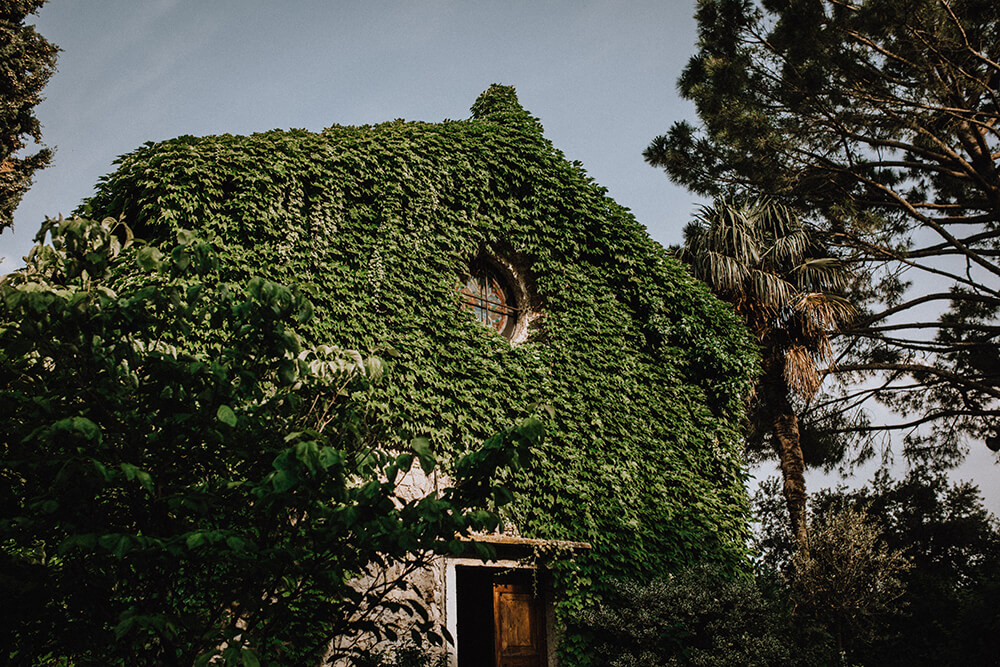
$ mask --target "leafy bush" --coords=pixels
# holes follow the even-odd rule
[[[25,269],[0,279],[0,579],[2,660],[29,665],[46,656],[79,664],[304,664],[318,662],[333,637],[364,630],[350,620],[361,605],[380,604],[384,590],[359,590],[348,583],[372,563],[409,565],[422,554],[464,549],[456,535],[497,526],[496,507],[510,497],[492,483],[498,469],[515,469],[541,441],[541,423],[531,419],[494,437],[453,463],[454,488],[411,501],[396,494],[396,480],[416,463],[429,475],[438,464],[427,440],[418,438],[393,453],[380,446],[390,436],[370,395],[384,375],[381,360],[354,351],[307,345],[296,330],[312,315],[310,304],[297,290],[258,277],[235,285],[205,277],[214,269],[215,247],[188,232],[177,233],[177,242],[162,248],[134,243],[129,230],[112,220],[52,220],[39,235],[51,234],[51,245],[33,248]],[[433,633],[429,622],[414,629]]]
[[[882,627],[888,618],[899,609],[899,600],[906,589],[901,577],[912,567],[900,550],[890,548],[883,539],[879,528],[864,510],[847,507],[842,507],[812,519],[808,547],[796,552],[790,562],[791,586],[798,613],[825,625],[836,636],[840,649],[853,654],[855,648],[869,643],[883,631]]]
[[[952,482],[946,472],[917,464],[900,480],[881,470],[868,486],[856,490],[836,489],[815,493],[811,501],[815,534],[810,555],[797,554],[781,513],[783,506],[775,479],[766,481],[754,499],[761,526],[757,541],[763,568],[793,576],[797,565],[802,577],[793,583],[800,622],[820,623],[834,636],[843,629],[845,659],[854,664],[886,666],[923,665],[993,665],[1000,654],[1000,621],[995,611],[1000,604],[1000,524],[983,506],[981,495],[972,484]],[[909,568],[900,560],[901,554],[910,564]]]
[[[786,591],[779,581],[747,576],[730,576],[713,567],[697,566],[644,585],[621,580],[606,600],[589,608],[574,619],[575,627],[591,640],[592,665],[615,667],[652,667],[690,665],[705,667],[741,665],[818,665],[833,660],[832,646],[824,634],[802,632],[795,627]]]
[[[897,575],[906,589],[896,604],[897,610],[884,619],[878,636],[856,653],[856,661],[881,667],[916,665],[994,665],[1000,655],[1000,618],[995,611],[1000,607],[1000,522],[983,507],[982,496],[973,484],[952,482],[947,473],[924,466],[914,466],[903,479],[893,479],[883,471],[867,487],[854,491],[828,491],[815,496],[814,511],[822,516],[844,506],[868,508],[869,515],[876,518],[888,548],[902,551],[913,566]]]

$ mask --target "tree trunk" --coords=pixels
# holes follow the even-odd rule
[[[804,474],[804,460],[801,447],[797,416],[789,399],[789,389],[784,377],[784,364],[783,357],[764,359],[764,374],[761,379],[762,396],[766,412],[768,414],[780,463],[783,479],[783,492],[789,513],[792,532],[799,547],[805,547],[808,543],[806,504],[807,498]]]

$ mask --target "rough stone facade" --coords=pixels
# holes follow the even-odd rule
[[[373,566],[370,574],[357,580],[355,587],[401,607],[397,612],[382,607],[368,617],[384,629],[390,629],[399,639],[371,634],[332,647],[334,652],[339,653],[352,650],[364,652],[389,651],[409,638],[409,627],[426,619],[412,610],[417,606],[423,609],[434,633],[446,640],[441,646],[424,645],[430,656],[446,656],[449,667],[458,667],[458,642],[462,641],[458,631],[457,570],[463,568],[480,568],[491,571],[529,572],[544,611],[547,663],[549,667],[557,667],[558,629],[555,622],[554,591],[550,579],[532,558],[532,547],[553,542],[520,538],[513,527],[509,527],[502,533],[474,536],[478,540],[498,547],[496,560],[484,561],[477,558],[436,556],[428,554],[414,554],[412,560],[386,568]],[[450,483],[448,476],[435,472],[427,476],[415,462],[410,471],[401,477],[397,484],[397,495],[402,502],[416,500],[439,491]],[[558,543],[572,549],[588,549],[589,545],[582,543]],[[339,667],[347,667],[349,663],[345,659],[333,663]],[[406,581],[404,587],[394,584],[400,580]]]

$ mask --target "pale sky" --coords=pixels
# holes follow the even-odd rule
[[[56,148],[53,166],[39,173],[16,213],[14,230],[0,232],[0,275],[19,267],[44,216],[68,215],[113,168],[113,159],[145,143],[182,135],[243,134],[274,129],[302,128],[316,132],[332,124],[357,125],[397,119],[432,121],[467,118],[474,99],[493,82],[515,86],[523,106],[542,121],[546,136],[572,160],[577,160],[663,244],[679,243],[682,229],[701,201],[643,162],[641,153],[651,140],[679,119],[694,119],[694,107],[677,96],[676,79],[696,47],[695,0],[223,0],[50,0],[33,21],[42,34],[61,48],[57,72],[43,92],[46,99],[37,109],[45,144]],[[994,512],[1000,512],[1000,469],[982,443],[972,443],[972,455],[956,476],[978,482]],[[814,475],[813,488],[824,483]]]
[[[548,138],[572,160],[581,160],[592,177],[635,214],[657,240],[668,244],[680,241],[680,230],[697,206],[698,200],[642,161],[642,149],[674,121],[694,115],[692,106],[677,96],[675,81],[695,46],[694,0],[609,1],[605,0],[50,0],[34,21],[42,34],[62,48],[57,72],[44,91],[45,100],[37,109],[46,144],[57,148],[53,166],[41,172],[15,215],[15,230],[0,235],[0,273],[17,268],[44,216],[70,213],[112,167],[112,159],[143,144],[186,134],[199,135],[299,128],[316,131],[333,124],[356,125],[397,119],[432,121],[468,118],[470,105],[492,82],[515,86],[523,106],[541,120]]]

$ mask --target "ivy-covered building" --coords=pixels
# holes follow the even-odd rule
[[[385,353],[390,371],[379,393],[383,416],[401,443],[425,434],[444,460],[467,450],[541,405],[551,406],[544,446],[513,484],[517,490],[507,536],[490,538],[514,560],[544,544],[586,543],[556,575],[566,609],[616,576],[646,579],[703,559],[735,568],[745,557],[747,510],[738,429],[753,367],[754,348],[730,310],[687,274],[630,214],[544,138],[540,123],[520,106],[511,87],[493,86],[474,103],[470,120],[433,123],[396,121],[372,126],[266,132],[249,136],[184,137],[143,147],[123,158],[89,203],[92,215],[122,217],[140,238],[166,238],[178,229],[195,229],[219,248],[221,279],[237,281],[260,275],[305,289],[317,310],[308,330],[314,342]],[[481,631],[500,611],[467,610],[497,604],[496,586],[512,585],[508,571],[466,561],[443,566],[436,587],[432,601],[457,639],[460,664],[489,665],[499,630]]]

